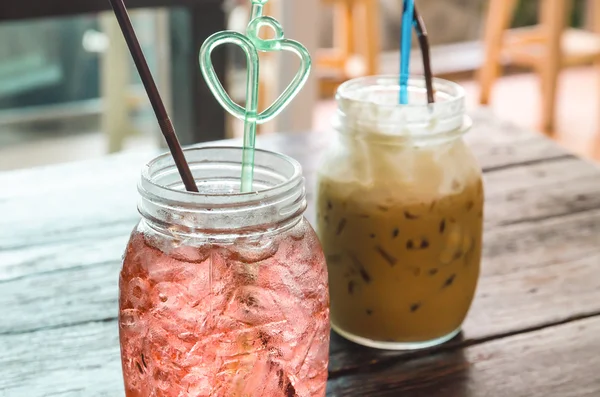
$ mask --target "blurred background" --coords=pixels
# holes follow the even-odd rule
[[[163,144],[155,120],[117,24],[104,1],[91,0],[82,6],[77,0],[46,0],[45,6],[35,7],[33,0],[0,4],[0,171],[99,157],[114,153],[158,148]],[[460,82],[466,89],[471,110],[486,104],[500,118],[551,137],[566,148],[590,159],[600,160],[600,0],[416,0],[429,29],[434,75]],[[336,87],[345,79],[373,73],[398,73],[401,0],[271,0],[268,12],[276,16],[286,28],[286,36],[303,42],[312,51],[316,67],[309,85],[290,110],[275,122],[261,127],[260,134],[314,130],[327,131],[336,106],[333,97]],[[240,124],[216,111],[199,74],[197,55],[200,43],[220,26],[243,31],[248,20],[248,0],[133,0],[127,1],[137,33],[184,145],[240,135]],[[269,53],[262,58],[261,106],[270,103],[295,72],[295,61]],[[242,104],[244,96],[245,61],[240,52],[229,48],[216,54],[216,67],[233,98]],[[414,73],[422,73],[417,50],[412,58]],[[201,23],[210,17],[213,24]]]

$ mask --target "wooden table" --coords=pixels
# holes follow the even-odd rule
[[[124,0],[129,9],[137,8],[180,7],[186,10],[189,15],[171,14],[171,40],[174,51],[171,74],[171,89],[174,94],[172,100],[172,117],[182,142],[189,144],[225,138],[225,113],[215,100],[203,79],[199,67],[198,55],[201,45],[211,34],[226,29],[226,19],[224,5],[224,0]],[[109,0],[2,0],[0,4],[0,22],[37,18],[61,17],[89,13],[97,13],[111,10]],[[214,51],[213,62],[217,73],[223,81],[226,64],[226,51]]]
[[[483,270],[477,297],[461,336],[437,349],[413,353],[382,352],[359,347],[333,335],[328,396],[478,397],[565,397],[600,396],[600,170],[555,146],[551,141],[497,121],[484,113],[475,116],[476,129],[467,137],[485,171],[487,202]],[[138,219],[136,184],[140,168],[152,153],[119,155],[94,161],[0,174],[0,396],[122,397],[123,393],[119,355],[117,317],[117,279],[122,254],[131,229]],[[261,136],[259,146],[291,154],[303,163],[309,186],[308,197],[313,206],[316,160],[330,136],[325,134]],[[308,216],[312,221],[315,212],[309,209]]]

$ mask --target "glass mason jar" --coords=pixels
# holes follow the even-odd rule
[[[185,151],[201,194],[185,192],[171,156],[164,155],[152,161],[142,172],[139,209],[142,219],[132,233],[125,255],[120,277],[119,323],[122,362],[127,397],[163,397],[201,396],[220,397],[325,396],[329,343],[329,297],[325,260],[317,236],[303,216],[306,206],[304,182],[301,167],[295,160],[279,154],[256,150],[255,193],[238,194],[242,152],[240,148],[198,148]]]
[[[324,248],[329,272],[332,328],[345,338],[366,346],[388,349],[418,349],[442,343],[457,335],[473,300],[479,274],[481,250],[484,196],[481,169],[461,137],[471,128],[471,120],[465,116],[464,93],[461,87],[451,82],[435,79],[436,103],[427,105],[424,79],[410,79],[409,84],[411,103],[398,106],[399,86],[397,76],[375,76],[348,81],[339,88],[337,98],[339,109],[334,125],[338,132],[338,139],[325,155],[318,175],[318,233]]]

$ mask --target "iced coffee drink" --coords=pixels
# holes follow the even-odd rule
[[[334,326],[340,330],[376,341],[403,342],[417,342],[433,340],[451,333],[459,328],[471,304],[478,278],[481,249],[483,195],[481,181],[474,180],[452,194],[421,200],[403,200],[400,192],[397,197],[377,197],[376,191],[351,194],[354,187],[323,178],[320,184],[318,229],[325,250],[329,270],[332,305],[331,315]]]
[[[341,128],[339,140],[321,168],[318,182],[317,229],[325,251],[329,272],[332,326],[341,335],[356,342],[375,347],[397,349],[426,347],[440,343],[452,337],[459,331],[473,300],[479,274],[481,254],[484,194],[480,169],[461,136],[465,128],[458,128],[445,135],[436,132],[425,136],[395,136],[381,132],[374,127],[368,130],[346,119],[345,128]]]

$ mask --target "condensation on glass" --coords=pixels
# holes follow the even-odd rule
[[[300,165],[289,157],[260,150],[256,152],[255,193],[240,194],[241,148],[204,148],[185,151],[201,194],[185,193],[171,156],[158,157],[144,169],[139,189],[142,197],[138,208],[143,218],[131,235],[120,277],[120,307],[119,320],[122,361],[127,397],[168,396],[209,396],[213,397],[250,396],[325,396],[329,345],[329,299],[325,259],[316,234],[303,216],[306,205],[304,182]]]

